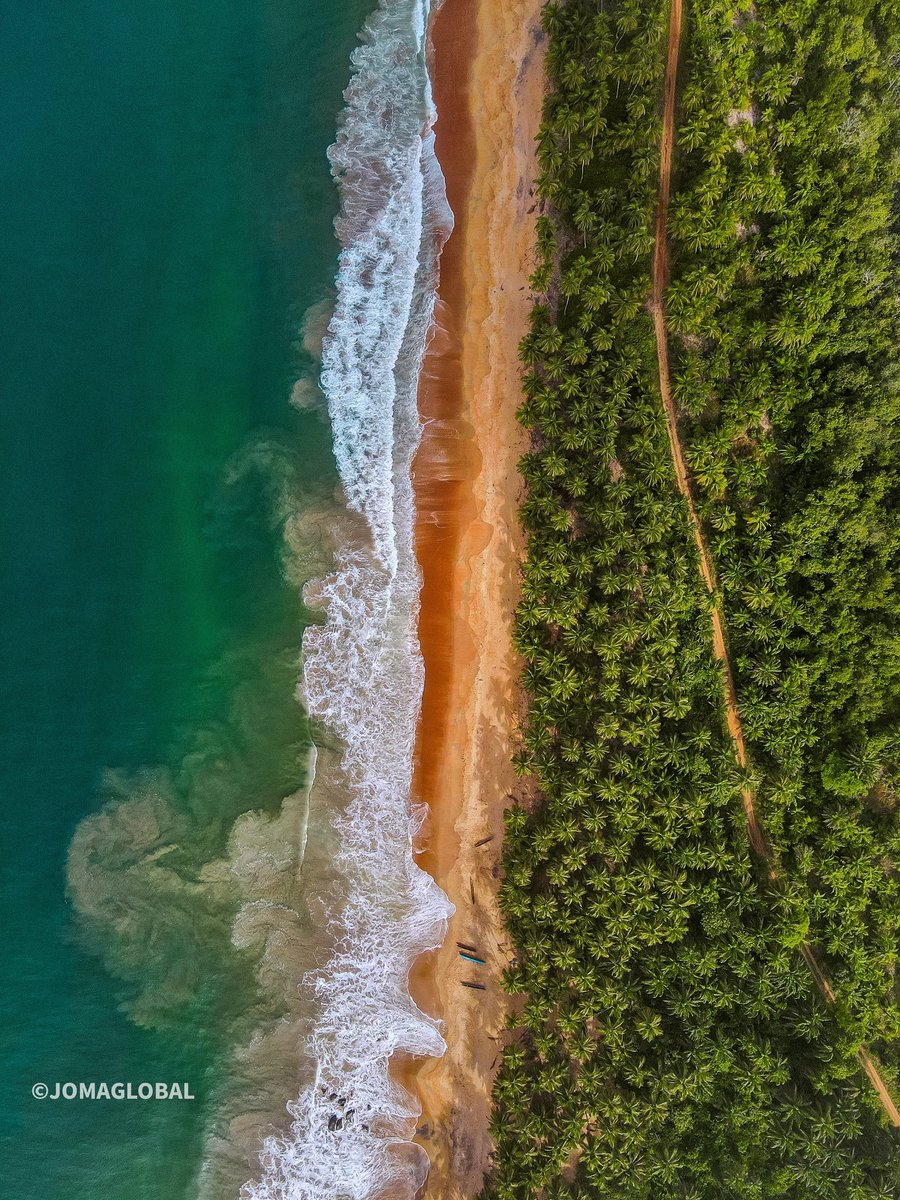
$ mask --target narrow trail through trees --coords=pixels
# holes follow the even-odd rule
[[[669,279],[668,215],[675,136],[675,110],[683,24],[684,0],[671,0],[668,46],[663,99],[663,120],[660,147],[660,171],[652,266],[652,287],[648,308],[652,317],[656,344],[660,392],[665,413],[672,461],[679,490],[687,505],[691,527],[698,551],[700,571],[707,589],[713,598],[712,625],[714,654],[722,665],[726,718],[738,766],[745,770],[749,764],[737,700],[733,666],[727,642],[722,598],[717,592],[715,566],[693,495],[690,477],[678,428],[678,417],[671,389],[668,333],[665,308],[665,294]],[[750,843],[755,853],[765,865],[770,882],[778,881],[778,873],[758,819],[753,790],[745,786],[741,792]],[[869,1052],[863,1045],[857,1050],[860,1063],[891,1123],[900,1129],[900,1113]],[[837,1003],[835,993],[814,951],[807,941],[797,948],[823,998],[831,1007]]]

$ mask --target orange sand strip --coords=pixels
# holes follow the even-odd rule
[[[512,613],[516,602],[522,544],[516,517],[520,483],[515,467],[526,440],[514,417],[520,398],[517,346],[527,327],[535,206],[531,193],[543,85],[538,0],[446,0],[433,22],[437,147],[457,225],[442,255],[437,334],[427,357],[419,398],[426,431],[414,467],[418,514],[416,544],[424,580],[420,634],[427,672],[413,792],[431,808],[428,848],[418,857],[458,907],[445,946],[418,962],[410,982],[419,1005],[445,1021],[448,1052],[442,1060],[423,1060],[414,1075],[403,1075],[418,1092],[423,1106],[419,1137],[433,1164],[423,1195],[443,1198],[474,1196],[488,1165],[490,1088],[507,1006],[498,982],[508,954],[496,896],[505,802],[516,785],[510,763],[518,667],[511,648]],[[456,940],[477,946],[486,968],[459,959]],[[463,979],[487,984],[485,992],[461,987]]]

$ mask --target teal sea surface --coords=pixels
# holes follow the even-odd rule
[[[316,333],[330,300],[338,253],[332,227],[338,201],[325,152],[334,135],[352,49],[369,3],[313,0],[3,0],[0,89],[5,134],[0,166],[2,523],[4,545],[0,608],[3,983],[0,1118],[3,1194],[23,1200],[167,1200],[234,1195],[247,1173],[242,1147],[296,1090],[294,1077],[266,1076],[239,1050],[280,1013],[260,997],[252,928],[236,948],[232,924],[253,824],[240,826],[241,813],[274,814],[306,782],[308,735],[295,693],[304,610],[298,586],[316,567],[315,515],[333,496],[336,480],[328,423],[304,402],[314,394]],[[197,1099],[180,1103],[33,1099],[34,1083],[185,1081]]]

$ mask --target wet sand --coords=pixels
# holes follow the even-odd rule
[[[457,906],[445,946],[417,962],[410,984],[419,1005],[446,1022],[447,1056],[404,1065],[402,1077],[420,1096],[423,1109],[417,1139],[428,1151],[432,1166],[423,1197],[470,1197],[477,1193],[488,1165],[490,1090],[507,1009],[498,978],[510,955],[497,904],[504,808],[517,788],[510,761],[517,702],[517,666],[511,644],[512,617],[517,597],[522,540],[516,517],[521,484],[515,466],[525,447],[525,435],[514,418],[520,399],[517,345],[527,326],[535,212],[532,185],[543,82],[538,0],[446,0],[433,23],[437,147],[456,224],[442,256],[438,322],[423,372],[419,399],[425,434],[413,468],[418,510],[416,547],[423,574],[420,638],[427,669],[413,793],[431,809],[427,844],[419,859]],[[487,966],[464,962],[459,956],[457,941],[477,947]],[[463,979],[485,984],[485,992],[462,987]]]

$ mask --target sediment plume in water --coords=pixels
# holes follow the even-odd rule
[[[99,957],[114,980],[121,1007],[137,1025],[163,1033],[168,1040],[203,1044],[204,1078],[194,1082],[209,1130],[194,1194],[198,1200],[233,1200],[248,1177],[259,1169],[263,1138],[290,1125],[286,1107],[304,1076],[302,1050],[314,1002],[297,982],[327,960],[330,943],[325,914],[341,904],[342,888],[336,872],[334,817],[345,799],[319,786],[314,805],[308,792],[316,762],[337,753],[326,734],[314,749],[304,715],[292,697],[300,667],[299,648],[282,640],[283,632],[263,630],[248,643],[228,648],[203,685],[218,689],[218,677],[241,682],[209,720],[187,731],[168,764],[106,773],[98,810],[77,826],[68,853],[67,880],[80,941]],[[355,523],[323,489],[304,484],[304,460],[269,437],[253,441],[232,461],[222,482],[221,511],[210,516],[227,530],[234,510],[243,511],[252,492],[268,496],[259,513],[282,531],[282,573],[295,590],[334,567],[334,547],[355,535]]]

